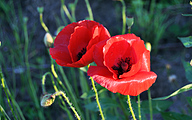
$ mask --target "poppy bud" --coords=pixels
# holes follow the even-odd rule
[[[50,48],[53,44],[53,39],[50,33],[46,33],[44,37],[44,43],[47,48]]]
[[[190,5],[192,5],[192,1],[190,1]]]
[[[1,45],[1,40],[0,42],[0,47]]]
[[[190,64],[192,67],[192,60],[191,58]]]
[[[37,11],[41,14],[43,13],[44,9],[43,7],[37,7]]]
[[[146,42],[145,46],[147,50],[149,50],[151,53],[151,44],[148,42]]]
[[[129,15],[126,19],[126,22],[128,26],[128,28],[129,30],[132,26],[134,22],[134,17],[130,16]]]
[[[41,106],[46,107],[50,106],[55,100],[55,95],[50,94],[46,94],[42,97],[41,102]]]

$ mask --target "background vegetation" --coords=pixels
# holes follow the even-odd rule
[[[42,94],[42,86],[41,81],[44,74],[51,71],[51,64],[55,64],[55,69],[58,74],[58,79],[54,78],[59,90],[64,90],[79,113],[83,114],[83,118],[87,120],[100,119],[96,105],[90,81],[84,72],[78,69],[57,66],[50,58],[46,47],[43,42],[45,32],[41,25],[39,18],[39,13],[36,7],[44,7],[43,19],[53,37],[57,34],[57,29],[72,22],[81,20],[88,19],[89,15],[86,6],[85,1],[81,0],[77,1],[63,0],[59,1],[45,0],[41,1],[35,0],[16,0],[0,0],[0,39],[1,43],[0,52],[1,83],[0,92],[0,107],[1,109],[0,118],[4,119],[6,114],[12,119],[37,119],[41,120],[46,119],[74,119],[73,114],[66,103],[58,98],[52,106],[45,108],[40,107],[40,97]],[[185,71],[183,65],[182,60],[189,61],[192,57],[192,48],[185,49],[181,42],[176,38],[179,37],[189,36],[192,32],[191,23],[192,17],[186,17],[182,16],[183,12],[187,14],[192,13],[191,7],[188,0],[174,0],[170,1],[164,0],[125,0],[126,8],[126,16],[130,15],[134,16],[135,21],[131,31],[146,42],[150,42],[152,46],[151,60],[152,70],[156,72],[158,76],[156,83],[151,88],[152,98],[164,96],[168,95],[179,88],[189,83],[185,76]],[[89,1],[93,12],[94,20],[102,24],[108,29],[112,36],[122,33],[122,5],[120,1],[104,0]],[[182,118],[191,118],[192,110],[191,99],[190,95],[191,91],[190,91],[169,99],[169,101],[159,101],[153,102],[154,119],[169,119],[169,115],[175,115],[177,119]],[[130,118],[128,108],[125,97],[119,94],[114,94],[107,91],[99,85],[97,85],[102,106],[106,115],[108,120],[117,119],[125,119]],[[147,92],[141,93],[142,107],[142,113],[147,115],[142,119],[147,119],[149,114],[147,101]],[[47,92],[54,93],[54,89],[52,85],[51,77],[46,77],[46,88]],[[137,115],[136,97],[132,97],[133,106]],[[67,7],[72,18],[68,17],[64,8]],[[174,79],[170,79],[171,75],[175,75]],[[64,84],[58,84],[60,80]],[[128,116],[120,116],[124,114]],[[171,112],[177,112],[178,114],[173,113]],[[68,86],[66,82],[68,80]]]

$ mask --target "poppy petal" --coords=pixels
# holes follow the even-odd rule
[[[114,79],[109,71],[107,72],[106,68],[104,67],[91,66],[88,71],[88,75],[92,77],[97,83],[106,88],[112,92],[115,93],[117,92],[121,94],[126,95],[136,96],[138,95],[149,88],[155,81],[157,77],[157,75],[153,72],[139,72],[135,75],[130,77],[119,79]],[[105,74],[106,73],[108,74]]]
[[[59,33],[56,37],[54,41],[54,46],[61,45],[61,44],[68,45],[69,43],[70,37],[73,32],[74,32],[74,28],[78,25],[77,23],[73,23],[71,24],[70,24],[64,27],[60,33],[59,31]]]
[[[140,71],[145,71],[149,72],[150,70],[150,51],[147,50],[143,53],[142,64]]]
[[[102,41],[95,45],[94,51],[93,55],[94,61],[98,66],[104,66],[103,60],[104,62],[103,53],[103,49],[104,45],[106,45],[107,40],[103,40],[105,41]]]
[[[68,49],[66,45],[57,45],[56,47],[52,48],[49,49],[50,54],[53,59],[56,59],[56,61],[59,65],[63,66],[68,63],[71,63],[72,62],[71,59]],[[61,65],[61,60],[63,62]],[[60,62],[57,62],[58,61]]]
[[[72,62],[76,62],[79,59],[77,55],[78,55],[78,53],[82,51],[83,48],[86,48],[87,44],[88,45],[90,38],[91,40],[91,35],[90,35],[91,33],[86,27],[82,26],[77,26],[74,31],[74,32],[71,36],[69,43],[68,49],[72,59]]]

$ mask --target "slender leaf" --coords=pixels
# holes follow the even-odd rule
[[[117,101],[109,98],[102,98],[104,99],[100,99],[100,102],[102,109],[112,108],[117,107],[119,107],[119,104],[116,102]],[[90,103],[86,105],[85,104],[85,108],[95,112],[99,110],[97,106],[97,104],[95,101]]]
[[[156,101],[152,100],[152,105],[153,113],[158,113],[162,111],[162,112],[169,108],[173,103],[173,102],[167,100],[163,101]],[[141,107],[145,113],[150,113],[149,108],[149,104],[148,100],[141,102]]]
[[[182,61],[183,65],[185,69],[185,73],[186,77],[189,82],[192,82],[192,67],[189,62]]]
[[[184,16],[192,16],[192,14],[181,14]]]
[[[178,39],[180,39],[184,46],[188,48],[191,47],[192,47],[192,36],[187,36],[189,37],[178,37]]]
[[[187,97],[187,100],[190,106],[192,107],[192,97]]]
[[[188,116],[186,115],[173,112],[161,112],[161,114],[164,120],[192,120],[192,117],[190,116]]]
[[[183,92],[184,92],[188,91],[192,89],[192,84],[189,84],[179,89],[168,96],[158,98],[152,99],[155,100],[164,100],[177,95]]]
[[[80,97],[84,99],[87,99],[95,96],[95,94],[93,90],[90,90],[90,91],[83,93]],[[105,91],[108,90],[104,88],[100,90],[98,90],[98,93],[100,94]]]

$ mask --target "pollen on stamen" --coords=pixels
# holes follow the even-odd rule
[[[86,48],[83,48],[77,55],[78,58],[77,61],[81,59],[82,57],[86,52],[87,51]]]

